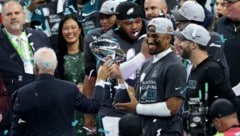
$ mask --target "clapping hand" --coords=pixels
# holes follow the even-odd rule
[[[144,55],[145,59],[148,59],[152,57],[153,56],[149,54],[149,51],[147,41],[147,39],[146,36],[142,43],[141,48],[141,53]]]

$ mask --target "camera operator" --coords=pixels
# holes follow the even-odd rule
[[[214,61],[211,57],[208,56],[207,50],[207,46],[210,39],[210,35],[208,31],[202,26],[191,23],[184,28],[181,32],[174,32],[174,35],[181,40],[181,47],[183,51],[182,56],[183,58],[188,59],[192,62],[193,66],[191,73],[186,86],[181,93],[185,94],[186,99],[185,100],[185,110],[189,110],[189,114],[191,120],[187,120],[188,122],[188,129],[190,129],[190,133],[194,131],[194,135],[199,135],[199,134],[203,135],[207,135],[208,121],[206,116],[208,107],[210,107],[211,103],[217,98],[225,98],[231,101],[236,108],[239,109],[236,95],[234,93],[231,88],[229,81],[224,74],[224,70],[222,66],[218,62]],[[198,134],[194,129],[200,130]]]
[[[235,136],[240,133],[239,121],[238,120],[236,111],[234,108],[234,107],[230,101],[226,99],[221,98],[216,100],[215,100],[211,106],[209,110],[209,118],[214,125],[217,130],[217,132],[215,136],[222,135],[228,135]]]

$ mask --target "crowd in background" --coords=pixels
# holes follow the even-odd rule
[[[240,133],[239,115],[240,105],[239,101],[240,89],[240,62],[238,58],[240,49],[240,0],[212,0],[210,5],[212,9],[207,9],[206,0],[0,0],[0,116],[0,136],[11,135],[21,136],[25,135],[44,136],[68,136],[72,135],[81,136],[93,135],[98,136],[150,136],[215,135]],[[99,46],[100,52],[94,52],[93,47],[96,43],[105,46],[117,46],[117,54],[109,54],[102,58],[98,56],[106,51]],[[189,123],[193,112],[202,113],[201,117],[209,121]],[[117,127],[117,130],[108,130],[109,126]],[[113,123],[104,121],[111,118]],[[192,125],[200,126],[199,128]]]

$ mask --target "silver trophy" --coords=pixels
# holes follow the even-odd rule
[[[122,62],[125,58],[126,60],[126,53],[120,48],[119,43],[113,40],[107,39],[99,39],[95,41],[91,43],[90,42],[90,47],[91,51],[97,58],[103,62],[110,58],[111,58],[112,62],[112,63],[116,63]],[[109,89],[109,94],[106,94],[114,101],[116,101],[114,97],[115,96],[115,92],[113,91],[111,86],[113,85],[115,79],[112,79],[108,78],[106,82],[110,86]]]
[[[110,56],[114,63],[115,62],[120,62],[124,60],[126,56],[125,52],[120,48],[119,43],[113,40],[107,39],[99,39],[91,43],[90,44],[90,48],[92,53],[100,60],[104,62],[105,61],[106,61],[107,56]]]

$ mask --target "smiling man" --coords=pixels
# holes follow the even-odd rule
[[[127,54],[123,61],[127,63],[124,67],[124,63],[119,64],[126,70],[121,70],[124,76],[128,83],[133,84],[135,83],[135,72],[138,67],[144,62],[146,57],[144,53],[139,52],[144,50],[142,47],[143,39],[145,38],[140,38],[142,34],[145,34],[145,24],[142,18],[140,7],[135,3],[128,1],[122,2],[117,6],[116,11],[114,10],[114,14],[117,13],[116,16],[117,20],[113,27],[108,31],[100,36],[99,39],[108,39],[113,40],[119,43],[121,49]],[[94,85],[94,81],[97,75],[96,73],[98,68],[97,63],[99,60],[92,58],[92,53],[90,52],[89,45],[90,43],[85,42],[85,51],[84,49],[85,57],[85,73],[86,73],[84,85],[85,88],[83,93],[87,95],[92,95],[92,86]],[[108,87],[105,98],[103,107],[100,110],[99,114],[102,116],[116,116],[120,117],[126,113],[122,111],[114,109],[112,106],[114,99],[116,90],[115,86],[119,85],[114,78],[111,83]],[[104,8],[110,10],[110,3]],[[98,33],[92,33],[91,39]],[[100,11],[101,14],[104,10]],[[111,1],[105,1],[108,3]],[[148,54],[147,50],[145,54]],[[132,61],[134,63],[128,63]],[[91,35],[87,35],[87,37],[89,36]],[[97,61],[91,61],[95,60]]]
[[[148,20],[150,20],[157,17],[163,16],[167,14],[168,8],[166,1],[167,0],[145,0],[144,5],[145,14],[145,18]]]
[[[189,110],[191,106],[188,102],[194,99],[204,104],[207,104],[204,106],[210,107],[213,102],[216,98],[225,98],[231,101],[236,109],[239,109],[239,103],[236,96],[231,88],[229,81],[226,77],[224,73],[224,69],[220,63],[216,61],[208,55],[207,51],[207,47],[211,37],[209,32],[202,26],[191,23],[185,27],[181,32],[174,32],[174,35],[181,39],[181,47],[183,51],[182,56],[185,59],[189,59],[193,65],[187,84],[185,88],[182,92],[185,96],[185,110]],[[190,128],[190,133],[195,135],[199,134],[203,134],[204,130],[200,127],[201,128]],[[208,130],[205,132],[209,133],[209,127],[207,126]]]
[[[2,11],[2,25],[0,25],[0,44],[1,42],[0,51],[0,73],[1,73],[7,90],[9,95],[13,95],[16,90],[25,85],[32,82],[35,78],[33,67],[33,54],[38,48],[46,46],[50,47],[50,43],[49,40],[45,34],[41,32],[36,30],[28,29],[24,28],[25,20],[26,16],[21,5],[17,1],[9,0],[4,3]],[[0,133],[9,128],[11,124],[10,125],[11,119],[11,114],[7,113],[3,115],[3,119],[0,125]]]
[[[106,33],[102,36],[99,38],[104,38],[114,40],[119,43],[121,49],[127,54],[125,60],[128,61],[140,52],[142,43],[143,42],[143,38],[138,38],[143,34],[145,34],[146,30],[145,32],[144,22],[143,22],[140,8],[138,4],[131,2],[127,1],[119,4],[116,10],[117,14],[117,19],[116,26],[111,30]],[[116,81],[112,80],[112,85],[110,85],[105,98],[105,102],[99,113],[102,116],[118,116],[120,117],[126,113],[126,112],[121,111],[116,109],[112,107],[112,103],[114,102],[114,97],[116,89],[113,87],[117,85]],[[134,84],[135,82],[135,75],[134,75],[127,79],[128,84]]]
[[[183,131],[182,120],[180,116],[180,110],[183,100],[183,95],[179,93],[185,85],[186,77],[186,72],[180,60],[176,55],[170,48],[170,42],[172,37],[173,25],[169,19],[165,18],[153,18],[148,24],[147,37],[147,41],[149,52],[153,57],[144,63],[138,75],[136,84],[136,88],[137,98],[138,102],[132,101],[129,103],[118,103],[115,105],[117,109],[121,109],[128,110],[135,112],[139,115],[142,121],[145,132],[145,136],[167,135],[176,136],[183,136]]]

